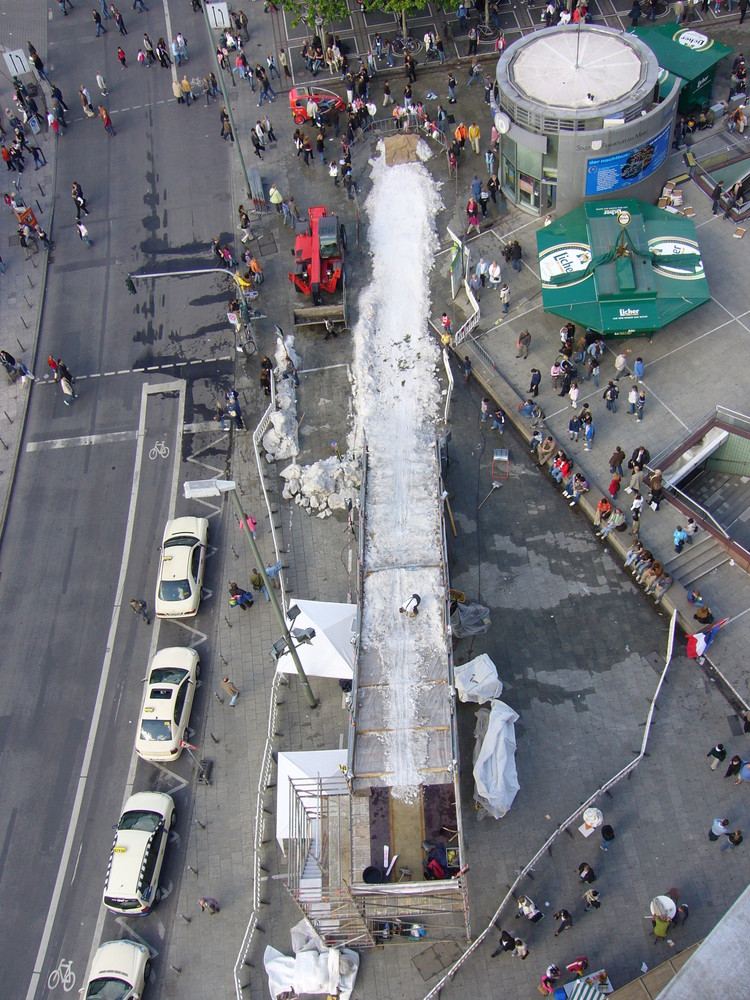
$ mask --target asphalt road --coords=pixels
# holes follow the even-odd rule
[[[219,559],[212,549],[206,572],[207,598],[191,630],[171,623],[148,628],[126,607],[131,596],[144,597],[152,608],[161,529],[171,513],[212,513],[180,497],[195,437],[182,427],[208,419],[220,390],[230,384],[233,348],[223,321],[226,278],[166,279],[128,294],[124,282],[127,271],[206,267],[211,236],[231,236],[232,210],[226,191],[229,151],[218,139],[218,106],[178,106],[171,98],[171,75],[157,66],[145,71],[134,60],[142,33],[168,38],[181,29],[190,40],[189,76],[206,73],[210,49],[201,20],[183,3],[170,33],[160,6],[141,16],[124,7],[128,36],[122,38],[108,20],[108,34],[96,40],[89,11],[81,8],[50,20],[48,62],[70,108],[70,127],[59,140],[54,233],[57,248],[50,268],[36,367],[41,375],[49,352],[62,357],[76,376],[79,398],[68,408],[57,385],[35,386],[0,561],[0,587],[5,653],[0,680],[0,784],[3,807],[0,819],[0,967],[4,968],[2,995],[20,998],[46,995],[47,977],[62,959],[71,961],[78,992],[93,944],[121,934],[112,916],[100,907],[113,826],[129,789],[160,789],[174,794],[180,817],[165,860],[163,902],[149,918],[125,921],[128,935],[144,939],[156,956],[162,949],[185,865],[184,850],[192,787],[192,763],[186,755],[171,769],[134,762],[133,739],[146,665],[156,647],[197,643],[206,675],[218,600],[208,593],[219,584]],[[101,69],[109,83],[108,105],[118,135],[110,139],[98,119],[84,119],[76,92],[84,81],[98,104],[94,76]],[[78,240],[70,191],[74,179],[82,185],[91,215],[85,218],[93,249]],[[225,464],[229,442],[212,428],[213,444],[200,460],[219,468]],[[192,719],[199,732],[209,685],[197,691]],[[129,58],[128,70],[121,70],[115,56],[121,42]],[[220,509],[210,521],[217,538]]]

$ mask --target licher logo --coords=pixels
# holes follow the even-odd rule
[[[673,36],[673,40],[695,51],[704,51],[711,47],[714,43],[713,39],[710,39],[706,36],[696,31],[688,29],[683,29],[676,32]]]
[[[704,277],[704,267],[697,242],[683,238],[666,236],[653,238],[648,241],[649,250],[654,254],[661,256],[674,256],[684,254],[686,255],[684,267],[673,263],[667,264],[653,263],[654,271],[667,277],[680,280],[696,280]]]
[[[561,275],[585,270],[591,261],[591,251],[589,246],[583,243],[567,243],[548,249],[540,259],[540,276],[542,284],[550,284],[552,278]],[[566,284],[566,288],[578,282],[572,281]]]
[[[640,309],[636,308],[619,308],[619,318],[636,318],[640,316]]]

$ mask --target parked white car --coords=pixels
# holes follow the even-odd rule
[[[197,680],[200,674],[200,662],[196,650],[185,647],[169,647],[157,652],[153,659],[148,675],[144,681],[144,693],[137,728],[135,746],[136,752],[145,760],[170,762],[178,759],[182,751],[181,744],[188,726]]]
[[[149,977],[151,964],[149,950],[142,944],[124,940],[106,942],[99,947],[94,957],[89,977],[80,994],[85,1000],[141,1000],[145,983]]]
[[[204,575],[208,540],[208,522],[207,518],[181,517],[167,522],[164,529],[156,588],[155,603],[156,616],[164,618],[179,618],[196,616],[199,608]]]

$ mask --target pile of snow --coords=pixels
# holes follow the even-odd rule
[[[305,467],[293,462],[280,473],[285,482],[282,493],[283,499],[292,500],[311,514],[316,513],[319,518],[328,517],[334,511],[344,511],[349,500],[356,506],[359,497],[361,464],[359,457],[354,453],[349,453],[340,459],[335,455]]]
[[[276,399],[277,409],[271,416],[271,425],[262,438],[262,444],[268,463],[293,458],[299,453],[295,387],[292,380],[280,378],[286,369],[287,359],[291,359],[296,369],[300,365],[301,359],[294,349],[294,337],[291,334],[277,337],[277,344],[274,356],[277,364],[275,373],[276,379]]]
[[[440,350],[428,330],[427,318],[430,314],[429,277],[436,242],[435,217],[440,204],[435,183],[421,162],[387,167],[383,157],[373,164],[373,187],[366,203],[373,260],[372,280],[358,303],[360,319],[353,332],[355,426],[351,437],[354,449],[368,448],[364,586],[359,691],[373,686],[384,692],[381,734],[387,779],[395,797],[413,800],[423,780],[441,781],[436,774],[427,777],[431,763],[444,755],[435,753],[435,740],[450,739],[449,732],[439,733],[426,696],[434,684],[448,681],[448,665],[442,626],[443,585],[439,483],[434,441],[441,391],[435,375]],[[422,600],[418,617],[410,619],[398,609],[416,592]]]
[[[416,155],[419,157],[420,161],[426,161],[431,158],[433,154],[430,145],[423,139],[420,140],[416,148]],[[436,136],[439,137],[439,132]]]

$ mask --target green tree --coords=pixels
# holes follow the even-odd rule
[[[316,26],[316,22],[324,25],[331,22],[345,20],[348,15],[348,10],[346,0],[298,0],[283,0],[283,7],[291,14],[291,25],[295,26],[304,21],[312,32]]]

